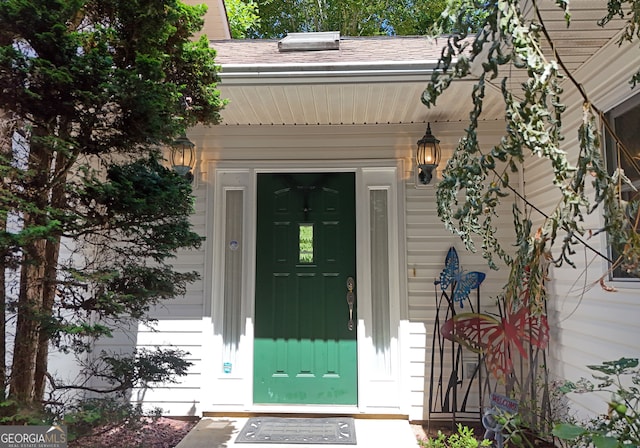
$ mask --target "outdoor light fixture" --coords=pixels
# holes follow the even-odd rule
[[[192,170],[195,165],[195,144],[188,139],[185,134],[183,134],[173,142],[171,146],[171,160],[170,160],[172,169],[179,175],[184,177],[190,181],[192,181],[194,177]]]
[[[440,161],[441,153],[439,145],[439,140],[434,137],[431,132],[430,124],[429,122],[425,134],[417,143],[418,147],[417,149],[416,158],[418,173],[418,181],[424,185],[429,184],[433,176],[433,171],[438,165]]]

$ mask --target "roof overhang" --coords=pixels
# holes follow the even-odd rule
[[[421,95],[429,82],[444,43],[444,38],[430,39],[415,36],[402,38],[342,38],[339,50],[297,52],[293,51],[279,52],[277,41],[229,41],[211,42],[219,55],[218,61],[222,68],[219,87],[223,97],[231,101],[222,114],[224,125],[256,124],[263,125],[401,123],[468,120],[474,83],[474,78],[453,82],[431,110],[422,104]],[[539,0],[537,6],[568,70],[583,77],[591,74],[586,70],[580,70],[600,51],[610,51],[624,24],[624,20],[615,20],[605,30],[596,24],[604,12],[601,0],[585,0],[571,5],[573,19],[571,28],[567,29],[563,12],[552,0]],[[505,75],[513,88],[527,80],[527,72],[509,67],[498,80],[487,81],[481,121],[504,120],[504,109],[500,84]],[[523,9],[534,15],[532,0],[523,0]]]
[[[259,73],[252,74],[244,72],[236,77],[229,77],[227,73],[219,86],[223,97],[229,99],[229,103],[222,113],[224,125],[303,125],[413,123],[452,121],[458,122],[466,119],[471,106],[469,100],[475,84],[472,80],[455,82],[440,98],[436,107],[429,109],[420,100],[430,75],[429,70],[419,70],[401,74],[396,71],[382,71],[374,74],[358,70],[346,73],[309,72],[304,76],[289,76],[287,71],[272,73]],[[489,87],[486,92],[486,106],[483,110],[483,120],[502,120],[504,115],[500,90]]]

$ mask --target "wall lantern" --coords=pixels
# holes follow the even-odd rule
[[[441,153],[439,145],[440,141],[433,136],[431,132],[430,124],[429,122],[425,134],[417,143],[418,147],[417,149],[416,158],[418,173],[418,179],[421,184],[429,184],[433,176],[433,171],[438,165],[440,161]]]
[[[187,180],[192,181],[194,178],[192,171],[195,165],[196,158],[195,157],[195,144],[188,139],[185,134],[183,134],[174,141],[171,146],[171,157],[170,161],[172,169],[178,174],[186,178]]]

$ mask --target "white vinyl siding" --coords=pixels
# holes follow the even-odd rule
[[[410,352],[410,420],[429,420],[430,383],[432,346],[436,308],[436,294],[440,293],[434,284],[444,267],[447,251],[452,245],[457,249],[462,270],[486,272],[486,278],[480,287],[482,311],[493,310],[496,298],[501,292],[507,280],[509,268],[503,267],[497,271],[490,270],[480,252],[472,253],[465,250],[462,242],[446,230],[437,215],[435,188],[416,189],[410,177],[406,185],[408,298],[409,302],[410,328],[409,348]],[[503,199],[499,207],[499,216],[495,223],[503,230],[501,234],[506,250],[510,249],[509,239],[513,239],[512,196]],[[494,136],[487,135],[482,139],[489,148],[495,141]],[[468,351],[464,357],[476,359],[474,355]],[[443,153],[443,161],[449,156]],[[513,175],[513,180],[517,183],[517,176]],[[445,365],[445,369],[451,369],[451,365]],[[440,139],[441,135],[433,133]]]
[[[507,270],[491,271],[480,254],[466,252],[461,241],[445,229],[437,216],[434,187],[437,179],[429,187],[416,189],[413,157],[417,140],[423,135],[426,123],[401,125],[287,126],[223,126],[193,129],[188,136],[196,144],[200,162],[197,168],[195,214],[192,218],[197,232],[208,237],[201,250],[181,252],[174,264],[179,270],[198,270],[203,278],[190,286],[186,296],[159,306],[153,315],[159,319],[159,332],[143,332],[145,346],[174,344],[192,353],[194,365],[187,376],[177,386],[168,385],[144,392],[144,403],[166,409],[175,415],[212,410],[205,402],[213,396],[228,403],[230,409],[240,409],[247,400],[248,391],[238,389],[246,372],[234,372],[229,377],[222,374],[222,348],[209,348],[222,343],[222,337],[212,330],[220,326],[222,310],[214,308],[209,298],[218,286],[213,278],[221,279],[221,260],[209,265],[205,260],[205,250],[213,251],[212,236],[224,222],[219,219],[215,220],[211,212],[222,196],[206,197],[216,161],[237,160],[250,169],[254,161],[279,160],[285,165],[293,160],[343,160],[357,167],[369,160],[403,160],[404,173],[400,176],[405,215],[401,222],[406,231],[406,266],[405,284],[393,286],[392,292],[400,291],[400,307],[393,305],[401,320],[401,329],[391,332],[405,331],[407,336],[401,343],[399,354],[403,364],[396,374],[402,376],[402,393],[406,402],[403,411],[415,420],[427,420],[428,416],[431,346],[435,308],[434,280],[440,275],[448,248],[455,245],[464,269],[484,272],[488,275],[481,288],[483,305],[490,307],[506,282]],[[461,135],[464,123],[432,123],[432,129],[444,149],[442,167]],[[484,125],[483,147],[488,150],[498,141],[501,124]],[[511,207],[513,197],[508,197],[500,205],[501,215],[496,224],[512,229]],[[388,190],[374,183],[369,187],[375,198]],[[391,241],[398,236],[391,226],[388,230]],[[212,385],[213,377],[224,379],[224,388],[219,379]],[[211,360],[211,349],[220,354],[215,356]],[[512,239],[511,232],[504,233]]]
[[[598,285],[599,278],[607,273],[608,263],[588,249],[576,245],[577,254],[572,258],[576,265],[575,269],[565,263],[561,268],[551,269],[548,287],[551,297],[549,301],[551,333],[550,353],[551,357],[550,365],[554,378],[576,380],[582,377],[590,378],[592,373],[586,366],[623,357],[640,357],[640,282],[607,282],[617,288],[617,292],[607,292]],[[605,112],[621,103],[637,92],[631,89],[628,81],[638,67],[635,47],[627,45],[622,49],[605,47],[582,69],[573,75],[584,85],[594,104]],[[531,158],[525,171],[525,189],[528,199],[548,213],[556,203],[559,197],[550,182],[548,164]],[[577,128],[582,120],[582,99],[574,88],[567,86],[563,101],[568,107],[568,112],[562,123],[567,137],[562,146],[574,160],[578,152]],[[571,394],[575,409],[580,415],[606,412],[606,397],[590,394],[581,395]],[[598,210],[585,218],[584,227],[595,231],[601,227],[601,212]],[[588,244],[604,254],[608,253],[605,235],[587,238]]]

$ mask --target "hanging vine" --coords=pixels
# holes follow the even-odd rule
[[[438,214],[447,228],[460,236],[468,250],[475,250],[476,236],[482,241],[482,253],[492,268],[496,268],[496,256],[512,266],[514,261],[497,239],[496,209],[502,198],[510,194],[517,194],[529,207],[542,213],[545,219],[540,229],[532,229],[531,220],[514,207],[516,239],[519,248],[511,276],[522,278],[523,269],[532,269],[542,261],[540,248],[547,252],[561,238],[560,249],[552,261],[557,265],[571,263],[576,244],[586,244],[587,231],[583,226],[584,216],[598,209],[603,210],[604,226],[596,232],[607,232],[610,244],[621,257],[617,261],[628,272],[638,276],[640,263],[640,239],[636,231],[638,222],[638,205],[636,201],[624,202],[620,194],[623,184],[634,186],[619,168],[609,175],[603,162],[598,120],[604,122],[622,154],[631,157],[607,124],[603,114],[593,105],[584,89],[571,75],[556,52],[534,0],[532,19],[521,12],[519,0],[451,0],[445,14],[457,30],[470,30],[470,19],[480,8],[486,15],[486,25],[472,37],[463,31],[450,38],[422,98],[424,104],[431,108],[454,80],[476,75],[468,127],[446,166],[436,192]],[[552,213],[545,214],[527,201],[511,183],[510,175],[519,171],[526,157],[532,155],[548,160],[552,171],[552,179],[560,198]],[[485,97],[485,89],[490,82],[500,82],[505,111],[506,131],[499,144],[487,151],[481,149],[478,140],[478,126]],[[583,117],[578,131],[579,153],[570,157],[561,146],[564,136],[561,120],[566,107],[561,100],[565,76],[578,88],[583,100]],[[617,1],[611,0],[599,24],[603,26],[615,17],[622,17],[628,20],[619,44],[640,37],[640,0]],[[544,267],[537,272],[528,272],[529,290],[543,292]],[[527,71],[527,80],[515,89],[508,83],[511,67]],[[569,0],[555,0],[557,6],[563,9],[566,22],[570,24]],[[543,42],[552,46],[552,56],[545,55]],[[630,80],[633,85],[640,81],[640,71]]]

